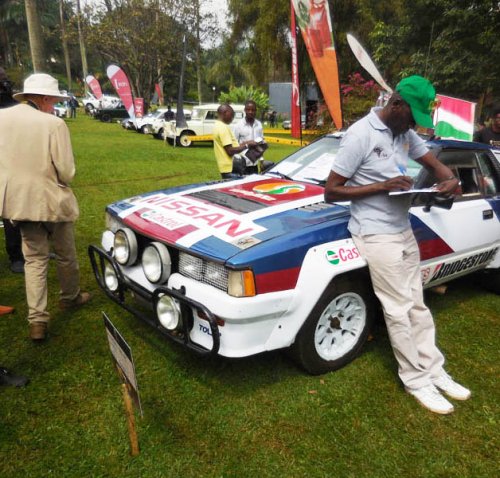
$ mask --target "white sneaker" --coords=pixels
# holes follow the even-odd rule
[[[471,394],[470,390],[455,382],[448,374],[445,373],[438,378],[432,381],[435,386],[450,397],[457,400],[466,400],[470,398]]]
[[[428,385],[417,389],[405,388],[408,393],[414,396],[421,405],[433,412],[440,414],[451,414],[454,410],[453,405],[441,395],[434,385]]]

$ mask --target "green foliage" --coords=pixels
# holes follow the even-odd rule
[[[246,100],[252,99],[256,104],[258,110],[263,111],[267,110],[269,106],[269,98],[267,94],[259,88],[254,87],[241,86],[230,88],[229,93],[221,93],[219,97],[219,103],[237,103],[244,104]]]
[[[367,80],[358,72],[348,76],[348,82],[341,85],[341,93],[343,101],[343,106],[342,104],[344,123],[347,125],[351,124],[362,116],[366,115],[370,108],[374,106],[380,90],[377,84],[372,80]]]

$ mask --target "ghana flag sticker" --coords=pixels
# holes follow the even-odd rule
[[[280,182],[273,182],[255,186],[253,189],[253,191],[260,193],[272,195],[280,195],[298,193],[305,191],[305,186],[296,183]]]
[[[326,257],[328,261],[329,262],[334,265],[335,265],[339,264],[340,260],[339,256],[335,251],[329,250],[326,253]]]

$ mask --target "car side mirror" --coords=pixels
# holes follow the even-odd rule
[[[449,210],[452,208],[454,200],[454,196],[450,196],[448,197],[442,196],[435,194],[429,194],[429,197],[424,206],[423,211],[426,212],[430,212],[432,206],[441,208]]]

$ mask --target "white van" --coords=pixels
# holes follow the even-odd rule
[[[176,121],[165,122],[164,127],[164,138],[168,143],[173,145],[174,141],[178,144],[184,147],[189,147],[192,143],[190,136],[199,136],[212,135],[215,123],[217,119],[217,110],[220,104],[203,104],[205,105],[194,106],[192,110],[191,119],[187,121],[187,128],[176,128]],[[232,125],[234,125],[244,117],[244,105],[240,104],[230,104],[235,112],[235,116]]]

